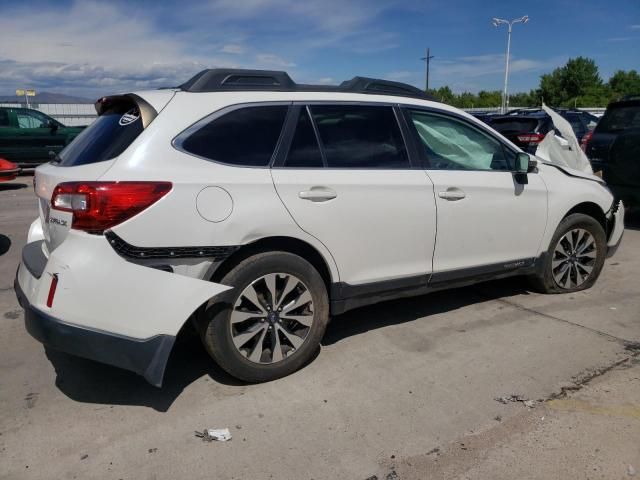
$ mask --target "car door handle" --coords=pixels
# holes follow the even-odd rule
[[[438,196],[443,199],[451,201],[455,201],[460,200],[465,198],[466,196],[465,192],[459,189],[455,188],[451,188],[444,191],[438,192]]]
[[[320,202],[327,201],[333,199],[337,197],[337,193],[331,189],[315,187],[312,187],[310,190],[302,191],[298,194],[299,198],[316,202]]]

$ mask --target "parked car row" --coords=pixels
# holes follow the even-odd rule
[[[640,95],[626,97],[610,104],[601,119],[587,112],[574,109],[556,109],[558,113],[570,123],[575,134],[592,165],[594,171],[601,174],[618,199],[622,199],[627,207],[640,207]],[[503,115],[484,112],[473,114],[478,118],[502,134],[525,151],[534,154],[539,144],[550,131],[554,130],[554,125],[549,115],[540,109],[518,109]]]
[[[503,115],[481,113],[479,118],[496,130],[501,133],[525,151],[529,153],[534,153],[538,145],[549,131],[554,129],[553,123],[549,115],[541,109],[517,109]],[[556,109],[558,113],[570,123],[578,140],[582,139],[588,132],[594,130],[599,118],[587,112],[573,109]]]

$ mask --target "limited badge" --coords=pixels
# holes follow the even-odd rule
[[[119,121],[119,125],[124,126],[128,125],[134,122],[139,119],[139,114],[138,110],[134,108],[123,114]]]

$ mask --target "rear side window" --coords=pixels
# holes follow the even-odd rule
[[[402,136],[392,107],[381,106],[337,105],[324,106],[320,105],[315,105],[310,107],[314,122],[318,130],[328,168],[348,168],[393,169],[409,168],[410,164]]]
[[[65,148],[60,152],[58,161],[60,166],[73,166],[89,164],[112,159],[123,153],[144,129],[138,108],[129,104],[108,110],[96,119],[90,126],[85,129]]]
[[[307,110],[303,109],[300,113],[294,136],[291,145],[285,164],[286,167],[323,168],[323,161],[313,126],[309,117]]]
[[[277,144],[289,106],[262,106],[239,108],[213,120],[186,138],[182,144],[182,149],[190,153],[218,162],[241,166],[268,166]]]

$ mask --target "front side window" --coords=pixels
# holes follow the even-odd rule
[[[430,169],[475,170],[512,170],[512,156],[507,156],[500,142],[486,134],[462,121],[441,114],[411,110],[409,114],[412,122],[415,127],[429,165]]]
[[[182,144],[182,148],[188,152],[208,159],[227,164],[242,166],[268,166],[277,144],[288,109],[286,105],[260,106],[239,108],[214,119],[196,131],[185,139]]]
[[[29,129],[34,128],[44,128],[48,127],[49,119],[44,115],[38,112],[26,111],[16,111],[16,115],[18,123],[19,128]]]
[[[310,109],[320,137],[327,167],[332,168],[402,169],[410,167],[407,151],[392,107],[382,106],[340,105],[312,105]]]

